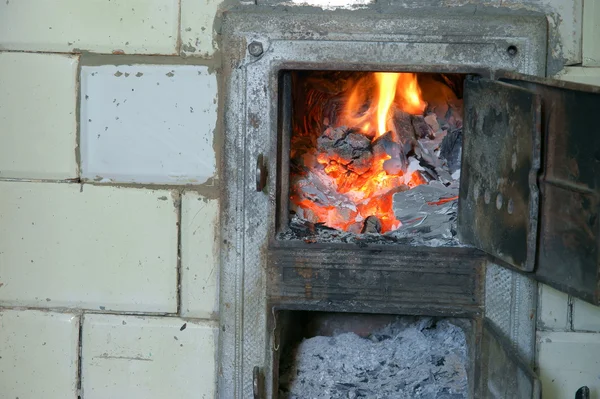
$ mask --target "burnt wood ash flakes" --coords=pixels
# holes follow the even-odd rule
[[[467,397],[468,391],[466,338],[463,330],[447,320],[436,321],[430,318],[399,317],[398,321],[372,333],[368,338],[362,338],[353,333],[342,333],[329,337],[319,336],[303,340],[299,345],[284,352],[280,370],[279,398],[294,399],[335,399],[339,398],[400,399],[416,398],[427,399],[459,399]]]

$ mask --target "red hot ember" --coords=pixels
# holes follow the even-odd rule
[[[419,75],[412,73],[390,73],[314,72],[294,75],[294,118],[291,145],[291,209],[301,218],[313,223],[321,223],[332,228],[357,233],[383,233],[399,229],[403,223],[395,217],[392,195],[435,180],[449,184],[457,175],[442,154],[442,142],[453,132],[462,127],[462,102],[459,98],[462,81],[439,75]]]

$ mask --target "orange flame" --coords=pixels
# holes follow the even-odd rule
[[[377,135],[380,136],[387,132],[387,125],[388,115],[396,93],[396,88],[400,74],[398,73],[375,73],[375,78],[378,84],[379,91],[377,105],[377,122],[378,130]]]
[[[390,168],[384,169],[384,163],[392,158],[387,154],[374,154],[368,171],[361,174],[349,173],[344,165],[330,159],[327,154],[317,154],[317,162],[324,166],[324,171],[331,180],[331,185],[353,205],[354,211],[342,210],[337,207],[317,203],[292,196],[292,200],[298,206],[311,214],[315,220],[324,223],[328,226],[347,231],[357,229],[357,221],[361,221],[370,216],[376,216],[382,223],[382,233],[400,228],[401,222],[395,218],[392,206],[392,195],[406,186],[412,187],[425,183],[417,172],[406,177],[401,170],[390,172]],[[344,126],[356,129],[374,142],[391,130],[396,135],[393,117],[396,110],[415,115],[423,113],[427,105],[422,99],[416,73],[395,73],[383,72],[369,74],[350,83],[346,90],[347,95],[344,108],[335,123],[336,127]]]
[[[417,80],[417,75],[413,73],[399,73],[398,86],[400,89],[398,93],[398,100],[401,104],[401,108],[406,112],[410,114],[417,115],[423,114],[427,104],[422,100],[421,93]]]

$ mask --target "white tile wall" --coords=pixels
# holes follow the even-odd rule
[[[592,398],[600,397],[600,334],[581,332],[538,332],[538,353],[537,362],[542,384],[543,399],[556,399],[573,398],[577,389],[586,384],[590,388]],[[590,66],[599,60],[600,46],[598,24],[600,5],[596,0],[585,0],[583,7],[583,64]],[[554,292],[550,294],[544,286],[544,292],[540,304],[542,316],[538,328],[561,329],[564,311],[564,294]],[[600,331],[600,308],[591,305],[573,298],[572,315],[572,326],[574,330]],[[600,86],[600,68],[567,67],[556,77],[564,80]],[[552,317],[560,314],[555,323]]]
[[[197,56],[207,58],[212,56],[217,46],[214,37],[214,32],[213,25],[221,0],[205,0],[201,1],[195,0],[181,0],[181,30],[182,50],[183,54],[190,56]]]
[[[205,198],[193,192],[188,192],[183,195],[182,201],[181,240],[181,307],[182,315],[188,317],[211,318],[216,317],[218,310],[218,290],[219,258],[218,254],[219,246],[217,240],[219,232],[218,214],[219,210],[218,201]]]
[[[0,177],[11,178],[46,179],[64,179],[77,177],[76,150],[76,76],[78,56],[0,52],[0,86],[2,93],[0,97]]]
[[[79,319],[76,315],[36,311],[16,311],[4,309],[0,311],[0,397],[7,399],[19,398],[24,399],[34,398],[55,399],[77,399],[78,342],[79,328]]]
[[[127,65],[83,67],[81,79],[81,149],[82,175],[85,179],[124,182],[181,184],[188,183],[203,184],[215,174],[216,162],[213,140],[217,116],[217,94],[216,77],[203,66]]]
[[[583,25],[583,66],[600,66],[600,1],[596,0],[584,0]]]
[[[558,31],[561,43],[560,44],[561,55],[565,60],[566,65],[581,63],[582,57],[582,53],[581,49],[582,43],[582,24],[583,0],[510,0],[514,3],[526,3],[544,12],[554,14],[549,19],[550,25],[549,29]],[[553,51],[557,49],[549,49],[549,51]]]
[[[542,391],[543,399],[563,399],[574,398],[576,390],[587,384],[591,391],[591,398],[600,397],[600,334],[564,332],[538,332],[538,355],[539,373],[542,384]]]
[[[600,68],[573,67],[565,67],[557,76],[557,78],[563,80],[578,83],[588,84],[593,85],[600,86]]]
[[[216,377],[215,371],[216,323],[205,321],[194,321],[163,317],[159,318],[125,316],[93,315],[85,315],[83,326],[82,349],[82,388],[85,399],[148,399],[187,398],[210,399],[214,397]]]
[[[573,329],[577,331],[585,331],[600,332],[600,307],[592,305],[586,302],[574,298],[573,307]]]
[[[53,52],[69,52],[75,49],[104,53],[123,52],[129,54],[175,54],[178,31],[179,8],[177,0],[135,0],[121,1],[99,0],[7,0],[0,2],[0,48],[8,50],[48,51]]]
[[[177,217],[170,191],[161,190],[145,190],[72,184],[9,182],[0,182],[0,290],[0,305],[47,307],[69,307],[129,311],[176,312]]]
[[[568,295],[543,284],[539,284],[540,295],[538,301],[539,301],[538,310],[538,329],[565,331],[569,329],[568,314],[569,308],[568,299]]]

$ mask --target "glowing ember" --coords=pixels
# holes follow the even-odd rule
[[[421,167],[416,159],[406,156],[413,153],[421,134],[434,140],[435,132],[431,132],[423,117],[427,104],[423,99],[416,73],[359,73],[351,78],[337,80],[328,86],[325,79],[312,82],[319,90],[308,91],[303,104],[295,104],[295,110],[303,114],[295,125],[290,155],[297,169],[291,172],[291,200],[294,208],[307,220],[341,230],[359,233],[366,232],[383,233],[400,228],[401,223],[394,215],[392,196],[396,193],[427,183],[423,176]],[[421,125],[414,123],[415,116],[419,116]],[[324,93],[333,95],[326,99]]]

